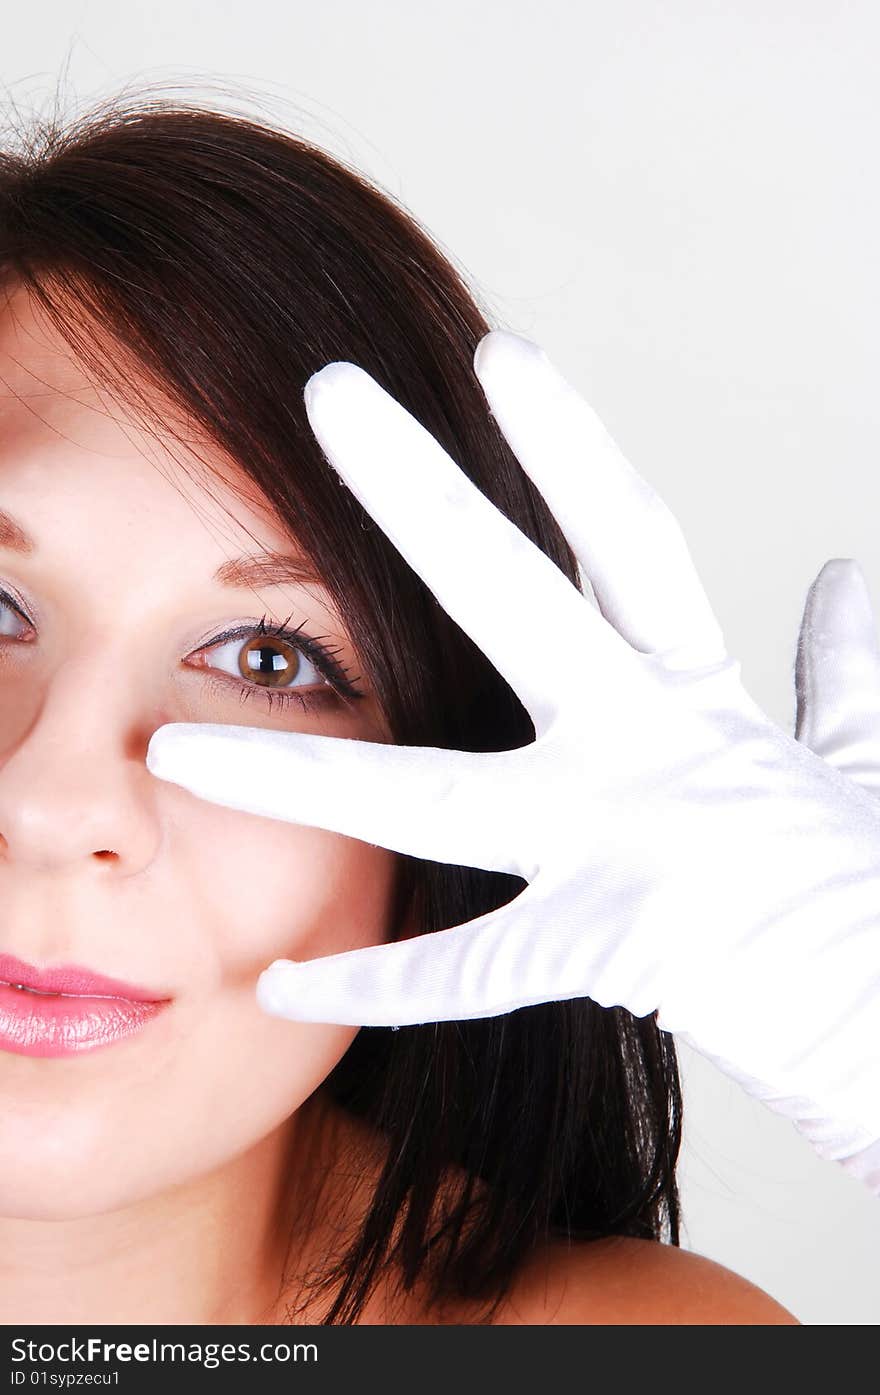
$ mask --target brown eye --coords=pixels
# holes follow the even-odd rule
[[[196,666],[216,669],[229,675],[243,679],[248,686],[274,690],[294,687],[298,690],[315,686],[326,689],[330,684],[315,664],[299,647],[280,636],[256,632],[219,643],[200,651]]]
[[[278,637],[269,638],[263,635],[255,635],[240,648],[238,660],[238,668],[243,678],[251,679],[264,687],[286,687],[295,678],[303,664],[309,662],[295,646]]]
[[[264,616],[257,627],[246,624],[224,631],[189,658],[188,664],[193,667],[225,672],[240,690],[244,700],[251,693],[262,689],[268,703],[274,699],[283,704],[292,699],[312,708],[318,702],[330,698],[354,700],[364,697],[336,656],[340,649],[328,647],[320,641],[334,636],[313,637],[301,633],[305,622],[292,631],[286,624],[267,626]]]

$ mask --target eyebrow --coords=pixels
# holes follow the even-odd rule
[[[321,584],[321,579],[305,559],[275,552],[268,552],[262,554],[242,557],[224,562],[216,570],[213,580],[225,586],[243,588],[266,586],[280,584]]]
[[[36,551],[36,545],[33,540],[8,513],[0,509],[0,545],[23,554],[29,554]]]
[[[212,579],[226,587],[244,588],[283,584],[321,584],[321,579],[306,559],[275,552],[269,552],[225,561],[217,569]],[[37,545],[12,516],[0,508],[0,546],[27,555],[37,552]]]

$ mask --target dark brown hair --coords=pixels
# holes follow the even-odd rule
[[[576,562],[545,503],[516,460],[489,413],[472,365],[474,348],[490,327],[461,277],[412,216],[358,173],[313,144],[262,122],[188,101],[127,99],[112,100],[73,121],[37,123],[0,156],[0,279],[26,285],[79,356],[108,385],[133,402],[139,389],[99,347],[98,329],[137,361],[146,376],[240,464],[325,580],[398,742],[484,751],[513,748],[534,740],[534,728],[519,700],[327,465],[308,425],[301,390],[310,375],[331,360],[348,359],[366,370],[432,433],[479,488],[578,585]],[[390,1029],[362,1028],[321,1089],[388,1140],[387,1161],[355,1242],[323,1281],[337,1290],[322,1322],[354,1322],[381,1273],[395,1272],[406,1289],[427,1274],[432,1299],[488,1300],[488,1321],[528,1255],[551,1236],[584,1242],[613,1233],[679,1243],[679,1203],[675,1172],[681,1137],[681,1096],[674,1042],[654,1021],[581,999],[527,1007],[495,1018]],[[395,936],[408,909],[423,933],[469,920],[512,899],[525,885],[518,877],[400,857]],[[463,1170],[460,1192],[441,1227],[431,1225],[442,1179],[450,1163]]]

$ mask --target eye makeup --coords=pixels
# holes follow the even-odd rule
[[[239,639],[248,640],[260,637],[276,638],[305,655],[325,678],[327,686],[324,690],[262,687],[227,675],[224,679],[219,670],[214,670],[209,681],[212,688],[231,686],[239,692],[241,702],[247,701],[254,692],[262,694],[266,700],[270,710],[276,701],[283,707],[293,700],[306,709],[312,709],[329,700],[347,699],[356,700],[367,696],[355,686],[345,668],[336,657],[340,649],[332,649],[323,643],[329,636],[315,638],[302,633],[304,623],[294,629],[288,628],[290,616],[283,624],[267,626],[265,614],[257,626],[245,625],[237,626],[223,632],[199,647],[198,654]]]
[[[290,617],[280,625],[268,624],[265,614],[257,624],[243,624],[225,630],[200,646],[196,653],[201,654],[235,640],[277,639],[304,655],[325,679],[325,689],[268,688],[205,666],[199,666],[208,678],[209,688],[225,698],[232,692],[237,692],[242,703],[247,701],[255,692],[262,695],[271,711],[276,702],[283,708],[295,701],[304,710],[315,710],[328,702],[362,699],[367,695],[359,689],[338,657],[341,647],[331,648],[325,642],[330,636],[313,637],[302,633],[305,623],[289,629]],[[0,588],[0,642],[11,637],[4,630],[2,609],[12,611],[27,625],[33,625],[18,604],[7,592]]]

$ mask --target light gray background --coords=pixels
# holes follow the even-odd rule
[[[228,104],[282,121],[365,170],[425,223],[501,324],[538,341],[591,402],[632,461],[677,515],[749,690],[774,720],[793,730],[795,640],[806,590],[827,557],[858,557],[880,612],[877,344],[880,315],[878,151],[880,13],[873,3],[607,0],[479,0],[320,0],[320,4],[157,0],[149,11],[109,1],[44,0],[7,17],[0,68],[0,99],[39,109],[63,80],[67,112],[126,86],[157,82]],[[688,1247],[714,1258],[765,1288],[805,1323],[876,1323],[880,1317],[880,1202],[703,1059],[681,1046],[687,1114],[682,1183]]]

